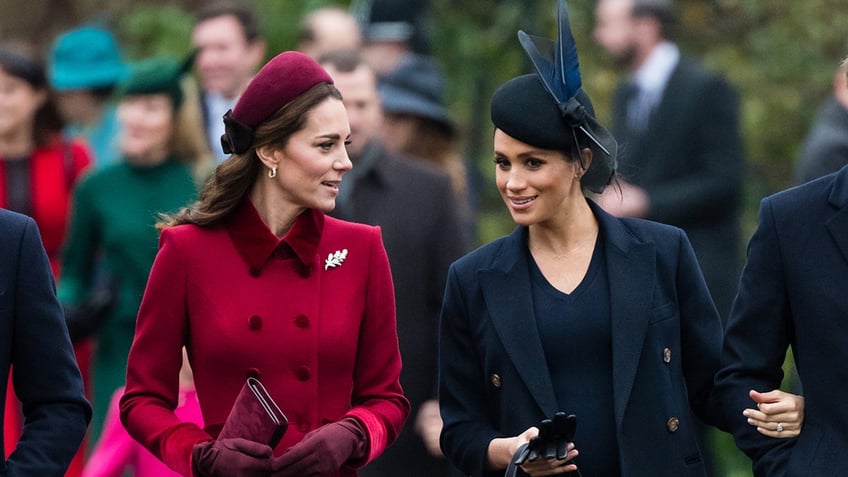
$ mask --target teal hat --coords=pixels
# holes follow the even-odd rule
[[[57,90],[94,89],[113,86],[119,83],[126,74],[126,69],[117,42],[111,33],[103,29],[95,27],[82,27],[67,32],[57,37],[51,48],[49,60],[49,80],[53,88]]]
[[[138,95],[165,94],[169,96],[175,109],[180,107],[184,98],[181,82],[182,78],[192,66],[196,53],[192,54],[182,61],[171,57],[152,57],[138,62],[132,65],[128,78],[121,86],[121,95]]]

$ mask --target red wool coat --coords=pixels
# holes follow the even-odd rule
[[[266,226],[247,200],[227,225],[206,229],[187,224],[164,230],[139,313],[135,338],[129,355],[126,391],[121,401],[121,419],[131,435],[178,473],[191,476],[190,456],[193,445],[216,436],[247,376],[258,375],[289,419],[289,428],[274,454],[280,455],[316,427],[351,416],[362,422],[370,442],[366,464],[379,455],[397,436],[410,409],[398,381],[401,365],[396,332],[394,292],[388,263],[379,228],[336,220],[316,210],[301,214],[285,237],[279,241]],[[172,414],[178,399],[178,378],[182,345],[186,345],[206,428],[181,422]],[[328,260],[328,255],[347,250],[343,260]],[[356,476],[355,469],[344,469],[338,476]]]

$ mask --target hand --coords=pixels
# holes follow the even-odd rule
[[[771,437],[780,438],[789,438],[796,437],[800,434],[804,418],[804,397],[777,390],[762,393],[752,390],[748,394],[757,405],[757,409],[746,409],[742,412],[748,419],[749,424],[756,427],[761,434]]]
[[[650,210],[650,198],[646,191],[640,187],[629,183],[625,181],[621,180],[605,189],[603,193],[595,196],[595,200],[604,210],[612,215],[619,217],[636,217],[643,218],[647,216]]]
[[[572,460],[578,453],[575,449],[572,441],[576,428],[576,417],[567,415],[561,412],[557,412],[553,419],[545,419],[540,423],[538,435],[530,439],[527,445],[522,447],[515,457],[514,462],[530,475],[550,475],[578,470]]]
[[[339,471],[345,463],[352,459],[361,458],[365,448],[366,440],[365,433],[358,421],[351,418],[346,418],[340,421],[324,425],[308,433],[303,439],[280,456],[274,459],[273,468],[273,477],[308,477],[329,475]]]
[[[415,424],[415,429],[421,437],[428,452],[433,456],[438,458],[442,458],[443,454],[440,447],[440,435],[443,425],[437,400],[427,400],[419,408]]]
[[[266,477],[271,471],[272,457],[272,449],[267,445],[240,438],[234,438],[197,443],[192,450],[192,459],[195,477]]]

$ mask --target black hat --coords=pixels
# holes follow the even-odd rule
[[[600,192],[610,181],[616,169],[617,143],[613,136],[595,119],[591,101],[582,89],[576,46],[570,28],[565,0],[559,0],[558,9],[559,32],[556,41],[530,36],[522,31],[518,32],[519,41],[533,64],[537,73],[512,79],[500,87],[492,98],[491,117],[495,126],[516,139],[537,147],[566,151],[570,154],[575,150],[579,158],[581,148],[590,147],[593,152],[593,159],[582,180],[582,185],[595,192]]]
[[[455,131],[454,124],[449,115],[443,99],[443,88],[444,78],[437,62],[430,57],[412,54],[407,56],[397,68],[380,79],[379,90],[383,110],[388,113],[405,114],[422,117],[436,122],[451,134]]]

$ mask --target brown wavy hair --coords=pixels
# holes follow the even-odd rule
[[[202,227],[213,227],[227,220],[256,181],[262,168],[262,164],[256,152],[258,148],[269,146],[275,149],[281,149],[286,146],[290,137],[305,127],[307,114],[328,98],[342,99],[341,93],[332,85],[327,83],[319,83],[285,105],[255,128],[253,144],[249,150],[243,154],[235,154],[217,166],[214,172],[207,180],[201,190],[197,201],[173,215],[164,215],[156,227],[160,230],[166,227],[184,224],[192,224]]]

